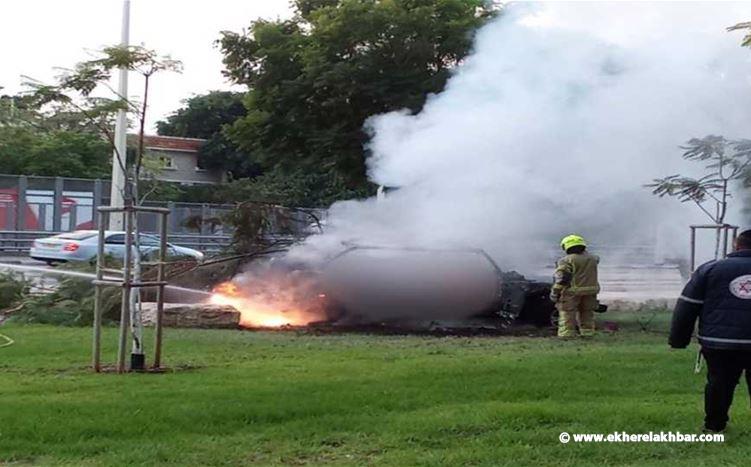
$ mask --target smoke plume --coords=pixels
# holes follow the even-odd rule
[[[456,69],[444,92],[430,97],[419,115],[401,111],[372,117],[366,124],[370,135],[369,178],[381,185],[400,188],[381,200],[345,201],[332,206],[325,234],[316,236],[290,254],[295,259],[320,259],[342,250],[344,244],[419,246],[423,247],[484,248],[503,268],[532,272],[547,262],[559,237],[576,231],[598,244],[658,244],[666,255],[686,254],[687,223],[706,221],[695,207],[653,197],[643,185],[656,177],[677,173],[692,175],[696,167],[682,160],[679,146],[691,138],[717,133],[730,137],[749,137],[751,51],[740,47],[741,34],[726,32],[726,27],[751,18],[751,5],[745,3],[557,3],[512,5],[477,34],[473,53]]]

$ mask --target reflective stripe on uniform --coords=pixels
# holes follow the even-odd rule
[[[714,342],[727,343],[750,344],[751,344],[751,339],[734,339],[722,338],[706,337],[698,335],[698,339]]]
[[[680,298],[679,299],[690,303],[697,304],[702,304],[705,302],[702,300],[695,299],[682,295],[678,297]]]
[[[598,286],[589,286],[579,287],[573,286],[567,289],[573,293],[591,293],[595,294],[596,293],[600,290]]]

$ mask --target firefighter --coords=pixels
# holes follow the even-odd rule
[[[598,279],[598,269],[599,257],[589,254],[586,250],[587,245],[585,239],[581,236],[572,234],[565,237],[561,240],[561,247],[567,255],[558,260],[550,297],[556,304],[559,313],[558,336],[562,338],[577,337],[577,321],[581,337],[592,337],[595,332],[594,313],[598,306],[597,294],[600,290]]]
[[[734,251],[727,258],[702,264],[693,274],[675,305],[668,344],[673,348],[686,348],[690,342],[697,317],[699,322],[697,339],[701,347],[701,353],[707,363],[707,380],[705,388],[705,415],[704,430],[710,432],[722,432],[729,421],[728,412],[732,402],[735,388],[744,370],[747,383],[751,392],[751,230],[746,230],[737,237]]]

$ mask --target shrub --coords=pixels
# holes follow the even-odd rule
[[[94,292],[95,288],[90,279],[69,276],[61,278],[55,292],[39,295],[26,295],[23,299],[24,307],[10,318],[18,322],[48,324],[70,326],[85,326],[93,324]],[[103,288],[102,317],[104,323],[118,321],[120,312],[120,298],[121,288]],[[69,266],[66,268],[81,272],[93,272],[93,266],[85,264]]]
[[[0,273],[0,311],[10,308],[21,299],[24,294],[28,291],[28,283],[16,275],[7,273]]]

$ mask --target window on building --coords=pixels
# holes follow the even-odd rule
[[[172,156],[159,156],[159,158],[160,164],[163,169],[175,169],[176,167]]]
[[[207,170],[203,166],[201,162],[201,158],[197,156],[196,159],[196,165],[195,170],[198,171],[204,172]]]

